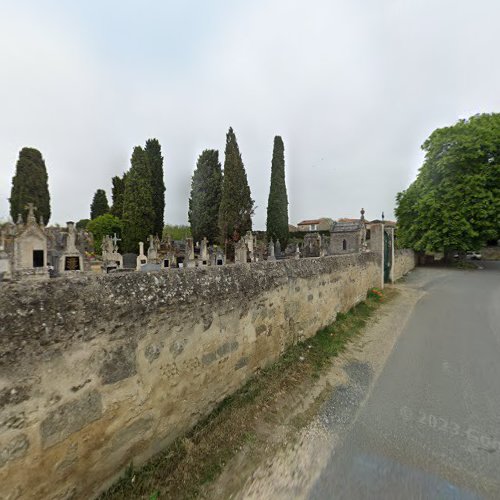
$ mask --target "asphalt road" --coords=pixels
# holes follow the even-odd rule
[[[333,426],[342,419],[354,421],[341,444],[333,451],[328,463],[310,493],[312,499],[340,498],[345,499],[425,499],[429,498],[450,499],[500,498],[500,262],[483,262],[484,269],[473,271],[416,269],[409,277],[405,286],[423,288],[426,292],[416,305],[383,370],[376,382],[370,388],[368,367],[353,365],[351,384],[334,393],[323,410],[325,421]],[[338,407],[347,408],[339,415]]]

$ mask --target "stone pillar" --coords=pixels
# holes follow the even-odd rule
[[[197,265],[196,264],[193,239],[191,238],[186,238],[185,255],[184,267],[194,267]]]
[[[395,281],[395,244],[394,231],[394,227],[391,227],[387,229],[390,238],[391,252],[391,263],[390,280],[393,285]]]
[[[274,260],[272,261],[276,260],[275,255],[275,248],[273,240],[271,239],[268,245],[268,255],[267,260],[269,261]]]
[[[370,226],[370,248],[371,252],[375,253],[380,256],[380,286],[382,290],[384,287],[384,223],[372,223]]]
[[[201,265],[208,265],[209,260],[208,245],[208,241],[206,237],[204,237],[201,242],[200,247],[200,256],[199,258],[201,262]]]
[[[145,254],[144,253],[144,244],[143,242],[139,242],[139,254],[136,260],[136,270],[139,271],[143,265],[147,264],[147,258]]]
[[[10,259],[8,255],[5,251],[5,242],[3,232],[0,235],[0,281],[10,279],[11,277],[11,268]]]

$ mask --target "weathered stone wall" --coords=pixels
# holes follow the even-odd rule
[[[380,257],[371,253],[363,254],[158,272],[92,276],[86,275],[37,283],[13,283],[0,286],[0,478],[2,496],[13,498],[90,498],[111,483],[133,461],[137,466],[190,428],[226,396],[242,385],[255,371],[276,359],[287,346],[311,335],[364,298],[368,289],[380,283]]]
[[[416,255],[414,251],[409,249],[396,249],[394,256],[394,279],[396,280],[407,274],[410,271],[416,266]]]

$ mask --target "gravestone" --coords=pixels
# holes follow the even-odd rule
[[[118,242],[122,240],[117,237],[116,233],[114,233],[113,237],[106,235],[103,239],[101,244],[102,252],[103,268],[107,273],[111,270],[122,269],[123,267],[123,259],[122,255],[118,251]],[[134,268],[135,264],[131,267]]]
[[[277,239],[275,246],[275,256],[277,259],[281,259],[282,258],[281,245],[280,241],[278,240]]]
[[[204,237],[200,245],[200,251],[199,258],[200,264],[204,266],[208,265],[209,261],[208,242],[207,238],[205,237]]]
[[[267,259],[268,261],[272,261],[276,260],[275,253],[275,246],[273,241],[272,238],[269,242],[268,247],[268,255]]]
[[[70,221],[67,224],[66,245],[59,258],[59,273],[62,274],[69,271],[83,271],[83,257],[76,247],[76,232],[74,222]]]
[[[238,264],[242,264],[247,263],[247,257],[248,255],[247,246],[243,238],[242,238],[237,242],[235,244],[235,263]]]
[[[144,253],[144,244],[143,242],[139,242],[139,254],[136,260],[136,270],[140,270],[142,266],[148,263],[147,257]]]
[[[10,259],[8,255],[5,250],[5,239],[2,231],[0,234],[0,281],[10,279],[11,277],[11,268]]]
[[[196,265],[195,254],[194,250],[193,239],[191,238],[186,238],[185,253],[185,259],[183,262],[183,267],[195,267]]]
[[[136,267],[137,259],[138,255],[134,253],[127,253],[123,255],[123,268],[128,269],[135,269]]]

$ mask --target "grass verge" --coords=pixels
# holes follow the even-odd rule
[[[268,440],[273,431],[273,426],[288,418],[302,427],[308,423],[310,417],[297,418],[283,407],[283,396],[305,384],[312,384],[331,364],[331,360],[345,350],[349,341],[360,334],[367,321],[383,302],[390,300],[397,292],[390,288],[382,292],[376,289],[370,291],[366,299],[346,313],[339,313],[334,323],[319,331],[315,336],[288,348],[278,360],[252,377],[241,389],[227,398],[207,417],[193,428],[186,436],[178,438],[165,450],[153,458],[142,467],[136,470],[131,466],[123,477],[98,498],[102,499],[132,499],[142,498],[152,500],[168,498],[198,498],[220,474],[227,463],[245,448],[259,454],[268,444]]]

